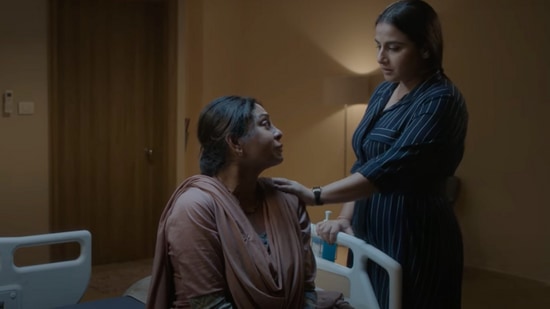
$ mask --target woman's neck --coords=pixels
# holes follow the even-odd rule
[[[256,188],[257,182],[259,175],[255,173],[244,173],[240,170],[234,167],[229,167],[224,169],[214,176],[223,183],[228,189],[228,190],[234,194],[238,194],[245,195],[255,192]]]
[[[406,80],[401,80],[398,85],[397,89],[395,89],[399,92],[397,94],[401,96],[401,97],[407,94],[420,84],[432,76],[435,72],[436,71],[426,69],[421,72],[421,73],[414,77]]]
[[[224,184],[225,187],[238,199],[241,206],[246,213],[250,213],[255,211],[261,203],[261,199],[259,195],[258,180],[259,175],[251,173],[244,173],[235,168],[227,168],[219,172],[215,177]]]

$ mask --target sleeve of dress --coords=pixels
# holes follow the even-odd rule
[[[183,295],[188,299],[197,298],[208,295],[224,295],[226,286],[224,277],[223,256],[217,230],[215,224],[213,212],[211,207],[212,203],[211,197],[197,189],[190,189],[179,197],[175,203],[174,208],[166,224],[166,237],[169,248],[169,253],[174,272],[174,283],[176,296]]]
[[[399,136],[397,136],[391,147],[379,155],[354,166],[351,172],[359,172],[375,184],[382,192],[386,187],[400,183],[421,183],[425,180],[439,179],[454,171],[457,166],[449,166],[449,156],[458,155],[455,146],[459,142],[457,136],[465,122],[462,102],[449,91],[441,91],[428,96],[424,96],[416,107],[410,120]],[[376,136],[372,131],[363,143],[372,143],[362,147],[376,147],[376,143],[383,142],[382,138],[391,140],[392,136]]]

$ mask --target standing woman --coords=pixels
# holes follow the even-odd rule
[[[326,203],[352,202],[344,205],[337,219],[318,224],[318,231],[325,240],[334,242],[339,231],[351,233],[382,250],[401,264],[403,271],[403,308],[440,309],[460,308],[463,264],[463,249],[460,229],[452,208],[445,195],[445,180],[454,174],[463,156],[468,117],[465,102],[460,92],[444,73],[442,67],[443,47],[441,27],[437,14],[426,2],[418,0],[402,0],[391,4],[380,14],[375,23],[375,41],[378,49],[377,60],[385,79],[372,96],[364,116],[353,135],[352,143],[357,159],[351,170],[351,175],[321,187],[308,188],[295,181],[279,178],[274,181],[280,190],[296,194],[308,204],[319,205]],[[388,308],[388,278],[383,269],[370,263],[367,267],[376,294],[382,308]]]

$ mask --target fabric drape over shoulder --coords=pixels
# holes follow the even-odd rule
[[[215,178],[197,174],[184,181],[172,196],[163,212],[159,223],[153,269],[147,304],[147,308],[187,308],[192,298],[221,292],[239,308],[303,308],[305,289],[314,289],[315,261],[309,246],[310,236],[310,222],[304,205],[300,204],[295,196],[279,192],[273,188],[269,179],[260,178],[258,182],[265,195],[263,214],[269,242],[269,252],[241,209],[237,199]]]

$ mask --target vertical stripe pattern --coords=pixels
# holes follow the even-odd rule
[[[446,178],[453,175],[462,158],[468,118],[465,102],[459,91],[443,73],[437,72],[388,109],[383,110],[397,84],[388,82],[382,83],[374,93],[363,118],[355,131],[352,142],[357,159],[351,170],[362,174],[377,186],[378,192],[368,199],[357,201],[353,219],[353,228],[356,235],[388,254],[403,266],[403,308],[460,308],[463,256],[461,233],[455,215],[444,194],[444,186]],[[374,264],[368,264],[367,268],[382,309],[388,307],[388,279],[385,271]]]

